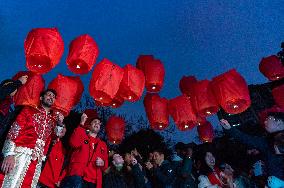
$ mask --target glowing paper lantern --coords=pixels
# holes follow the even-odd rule
[[[214,78],[213,79],[211,83],[212,85],[212,89],[218,102],[223,109],[228,113],[232,114],[236,114],[240,113],[244,111],[250,106],[251,102],[248,87],[246,82],[244,78],[234,69],[231,70],[218,76]]]
[[[110,105],[112,108],[120,108],[118,107],[122,106],[123,102],[124,104],[124,99],[122,98],[118,95],[116,96],[115,97],[111,102]]]
[[[284,78],[284,67],[280,60],[277,56],[273,55],[262,59],[259,65],[259,69],[262,74],[270,80],[272,81],[274,80],[278,80],[282,78]]]
[[[112,101],[108,103],[102,103],[99,101],[95,101],[96,105],[99,106],[106,106],[104,107],[108,106],[114,108],[118,108],[123,105],[124,101],[125,100],[118,95],[116,95]]]
[[[121,97],[125,100],[132,102],[134,102],[140,99],[143,93],[143,92],[145,85],[145,78],[143,72],[140,70],[131,65],[126,65],[124,68],[124,73],[123,78],[120,84],[119,90],[118,92]]]
[[[16,80],[22,76],[24,75],[28,75],[28,79],[26,83],[18,89],[18,90],[14,97],[15,106],[21,105],[25,105],[34,107],[35,108],[39,106],[40,104],[40,93],[44,90],[45,86],[45,82],[43,78],[40,74],[38,74],[31,72],[23,71],[18,73],[12,78],[15,80]]]
[[[192,96],[192,100],[191,100],[196,111],[198,115],[202,117],[206,117],[215,113],[219,110],[219,106],[217,100],[216,100],[213,92],[210,86],[210,81],[208,80],[203,80],[195,83],[194,88],[194,95]]]
[[[30,71],[43,74],[48,72],[58,64],[63,54],[64,49],[64,45],[63,40],[60,34],[56,28],[38,28],[36,29],[32,29],[28,34],[26,38],[24,43],[24,47],[26,59],[26,65],[27,67]]]
[[[197,130],[199,135],[200,140],[204,142],[212,142],[212,141],[214,138],[214,130],[212,124],[208,121],[206,121],[201,124],[202,125],[197,126]]]
[[[136,65],[137,68],[143,71],[144,71],[144,64],[148,62],[152,62],[150,61],[154,60],[154,56],[152,55],[140,55],[137,60]]]
[[[279,86],[275,88],[272,90],[272,94],[274,98],[276,104],[281,107],[284,108],[284,85],[280,85],[282,86]]]
[[[147,93],[144,99],[144,105],[146,113],[147,116],[150,123],[151,128],[157,130],[162,130],[168,127],[169,123],[169,115],[167,106],[168,102],[168,100],[164,98],[162,98],[157,94],[151,93]]]
[[[78,104],[80,102],[82,95],[84,91],[84,87],[83,83],[80,78],[81,77],[71,77],[71,76],[68,78],[75,80],[73,81],[77,83],[76,95],[74,96],[76,96],[75,99],[78,99],[74,101],[74,106]]]
[[[101,104],[110,104],[116,95],[119,89],[120,83],[123,77],[124,72],[122,68],[117,65],[113,64],[112,62],[107,59],[103,59],[94,69],[90,83],[89,88],[90,94],[94,99],[94,100],[99,102]]]
[[[147,91],[152,92],[158,92],[162,89],[164,81],[165,73],[165,71],[164,66],[160,60],[151,60],[153,61],[145,62],[144,65],[144,70],[143,70],[145,77],[146,82],[145,83]]]
[[[194,89],[194,85],[197,81],[197,79],[193,76],[183,76],[179,83],[179,87],[181,92],[189,97],[191,97]]]
[[[95,63],[97,58],[99,54],[99,50],[97,45],[95,41],[90,35],[86,34],[77,37],[71,42],[69,48],[69,52],[66,63],[67,63],[69,70],[76,74],[85,74],[89,72],[92,68]]]
[[[184,95],[182,95],[170,100],[169,101],[168,106],[169,112],[173,119],[179,130],[184,131],[192,129],[196,124],[197,123],[197,119],[196,115],[189,98]]]
[[[52,80],[48,86],[49,89],[54,89],[57,93],[57,95],[53,108],[61,112],[65,116],[67,116],[72,108],[79,102],[83,92],[83,88],[84,88],[83,84],[79,77],[64,76],[60,74],[53,80]]]
[[[108,121],[106,125],[106,132],[109,142],[116,144],[122,143],[121,142],[124,136],[125,128],[125,123],[124,119],[121,118],[117,116],[111,116]]]

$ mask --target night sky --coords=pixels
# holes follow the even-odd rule
[[[65,45],[65,51],[60,63],[56,68],[44,76],[47,83],[59,73],[66,75],[74,75],[67,68],[65,62],[70,41],[79,35],[87,33],[95,39],[100,49],[100,53],[97,62],[106,57],[122,67],[127,64],[135,65],[137,57],[141,54],[152,54],[164,63],[166,70],[165,85],[160,95],[167,98],[173,98],[180,94],[178,86],[180,78],[184,75],[194,75],[199,79],[210,79],[232,68],[236,68],[244,77],[249,84],[254,84],[267,82],[266,78],[259,72],[258,65],[261,58],[280,51],[280,44],[283,40],[284,32],[284,12],[283,1],[271,1],[267,0],[257,1],[240,0],[236,1],[218,0],[199,1],[195,0],[175,0],[100,0],[79,1],[69,0],[30,1],[14,0],[0,0],[0,52],[1,68],[0,81],[11,77],[20,70],[26,70],[23,44],[27,34],[32,28],[43,27],[57,27],[63,37]],[[115,112],[130,114],[145,114],[142,100],[136,103],[126,103]],[[184,132],[175,131],[174,136],[177,141],[189,142],[196,133],[196,130]],[[85,92],[87,92],[91,73],[80,77],[85,85]],[[216,125],[218,121],[214,117],[209,119]]]

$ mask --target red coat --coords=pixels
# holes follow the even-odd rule
[[[102,141],[98,138],[92,138],[87,134],[85,129],[80,126],[78,126],[74,131],[70,138],[69,142],[71,147],[72,147],[73,151],[71,155],[70,162],[69,166],[67,170],[67,176],[71,176],[75,175],[83,177],[84,180],[97,184],[97,188],[102,188],[102,174],[104,170],[108,168],[108,152],[107,148],[106,143]],[[97,167],[95,162],[97,157],[101,157],[104,162],[104,167]],[[94,144],[92,143],[97,142]]]
[[[10,129],[6,139],[13,143],[16,148],[20,146],[35,150],[32,155],[34,160],[44,157],[46,155],[49,145],[52,136],[54,136],[54,128],[56,124],[55,117],[52,113],[48,113],[41,107],[37,108],[33,108],[26,105],[16,119],[16,120],[12,125]],[[15,148],[5,148],[2,153],[6,156],[13,153]],[[37,144],[37,140],[43,141]]]
[[[24,172],[23,171],[24,168],[19,168],[23,174],[23,176],[15,176],[18,178],[13,183],[21,182],[22,187],[31,186],[32,182],[36,184],[37,176],[33,176],[41,170],[39,169],[36,170],[37,165],[44,159],[48,149],[51,138],[54,134],[54,128],[56,124],[55,116],[49,112],[48,113],[41,107],[37,108],[27,107],[29,106],[23,108],[23,109],[17,117],[15,121],[12,125],[7,136],[2,152],[5,157],[9,155],[16,155],[15,162],[16,164],[15,169],[20,164],[29,168]],[[9,183],[9,179],[14,176],[15,171],[5,175],[3,187],[7,187]],[[19,156],[28,156],[29,154],[31,157],[31,161],[27,160],[19,161]],[[1,180],[0,183],[1,185],[3,180]]]
[[[54,144],[48,157],[42,172],[41,173],[39,180],[39,182],[51,188],[55,188],[56,186],[55,184],[59,182],[62,179],[60,175],[64,161],[64,159],[66,152],[65,148],[63,146],[61,141],[59,140]]]
[[[222,187],[223,184],[221,178],[221,172],[218,168],[214,168],[214,171],[208,174],[208,178],[211,184],[213,185],[217,185],[221,187]]]

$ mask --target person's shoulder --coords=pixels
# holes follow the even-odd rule
[[[21,112],[21,113],[34,112],[34,113],[40,111],[38,109],[30,106],[24,106]]]
[[[165,160],[164,160],[162,164],[163,167],[168,168],[172,168],[174,166],[173,163],[169,162],[171,161]]]
[[[100,139],[99,140],[99,144],[104,147],[108,147],[107,146],[106,142]]]

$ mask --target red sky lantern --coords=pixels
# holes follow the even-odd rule
[[[99,50],[97,45],[95,41],[90,35],[86,34],[79,36],[72,41],[69,46],[69,51],[66,63],[67,63],[68,67],[70,71],[76,74],[85,74],[89,72],[92,68],[95,63],[97,58],[99,54]]]
[[[144,63],[144,70],[143,70],[145,77],[146,82],[145,83],[147,91],[152,92],[158,92],[162,89],[164,81],[165,73],[165,71],[164,66],[160,60],[151,60],[153,61],[148,61]]]
[[[212,89],[218,102],[223,109],[228,113],[233,114],[237,114],[242,112],[246,110],[251,104],[251,102],[248,87],[246,82],[244,78],[234,69],[231,70],[218,76],[214,78],[213,79],[211,83],[212,85]]]
[[[75,99],[78,99],[74,101],[74,105],[76,105],[80,102],[82,95],[84,91],[84,87],[83,83],[80,78],[81,77],[71,77],[71,76],[68,78],[75,80],[73,81],[77,83],[76,95],[74,96],[76,96]]]
[[[154,60],[154,56],[152,55],[140,55],[137,60],[136,65],[137,68],[143,71],[144,69],[144,64],[147,62]]]
[[[168,100],[164,98],[162,98],[157,94],[151,93],[147,93],[144,99],[144,105],[147,117],[150,123],[151,128],[157,130],[162,130],[168,127],[169,123],[169,115],[167,106],[168,102]]]
[[[116,95],[119,89],[120,84],[123,77],[124,72],[122,68],[117,65],[113,64],[112,62],[105,58],[95,67],[92,76],[89,87],[90,94],[94,99],[94,100],[99,102],[101,104],[110,104]]]
[[[125,100],[118,95],[116,95],[112,101],[108,103],[102,103],[99,101],[95,101],[96,105],[99,106],[103,106],[107,107],[106,106],[114,108],[118,108],[123,105],[124,101]]]
[[[120,108],[118,107],[122,106],[123,102],[124,104],[124,99],[118,95],[116,95],[110,104],[111,107],[114,108]]]
[[[108,121],[106,125],[106,132],[109,142],[113,143],[114,144],[119,144],[123,140],[125,129],[125,122],[123,118],[116,116],[111,116]]]
[[[179,83],[179,87],[181,92],[189,97],[191,97],[192,93],[193,93],[194,85],[197,81],[197,79],[193,76],[183,76]]]
[[[58,64],[63,54],[64,48],[64,43],[62,38],[60,34],[56,28],[38,28],[36,29],[32,29],[28,34],[26,38],[24,43],[24,47],[26,59],[26,65],[29,70],[38,73],[42,74],[48,72]]]
[[[184,131],[192,129],[196,124],[197,122],[197,117],[191,103],[189,98],[184,95],[182,95],[170,100],[169,101],[168,106],[169,112],[173,119],[179,130]]]
[[[259,69],[262,74],[270,80],[272,81],[282,79],[280,78],[284,78],[284,67],[280,60],[277,56],[273,55],[262,59],[259,65]]]
[[[67,116],[72,108],[79,102],[83,92],[83,88],[84,88],[83,84],[79,77],[64,76],[60,74],[56,77],[56,78],[52,80],[48,86],[48,88],[53,89],[57,92],[57,95],[53,108],[61,112],[65,116]]]
[[[15,106],[21,105],[25,105],[34,107],[35,108],[39,106],[40,104],[40,93],[44,90],[45,86],[45,82],[43,78],[40,74],[38,74],[31,72],[27,71],[23,71],[18,73],[12,78],[15,80],[16,80],[22,76],[24,75],[28,75],[28,79],[25,85],[21,86],[18,90],[15,96],[14,95]]]
[[[202,117],[206,117],[215,113],[219,110],[219,106],[217,100],[216,100],[213,92],[211,89],[209,80],[203,80],[195,83],[194,87],[194,91],[191,100],[194,107],[198,115]]]
[[[202,125],[197,126],[197,130],[199,135],[200,140],[204,142],[212,142],[212,141],[214,138],[214,130],[212,124],[208,121],[206,121],[201,124]]]
[[[125,100],[132,102],[138,101],[141,97],[142,96],[145,85],[145,78],[143,72],[140,70],[129,64],[124,67],[124,73],[123,78],[120,84],[119,92],[118,92],[121,97]]]
[[[281,107],[284,108],[284,85],[280,85],[282,86],[279,86],[275,88],[272,90],[272,94],[274,98],[276,104]]]

